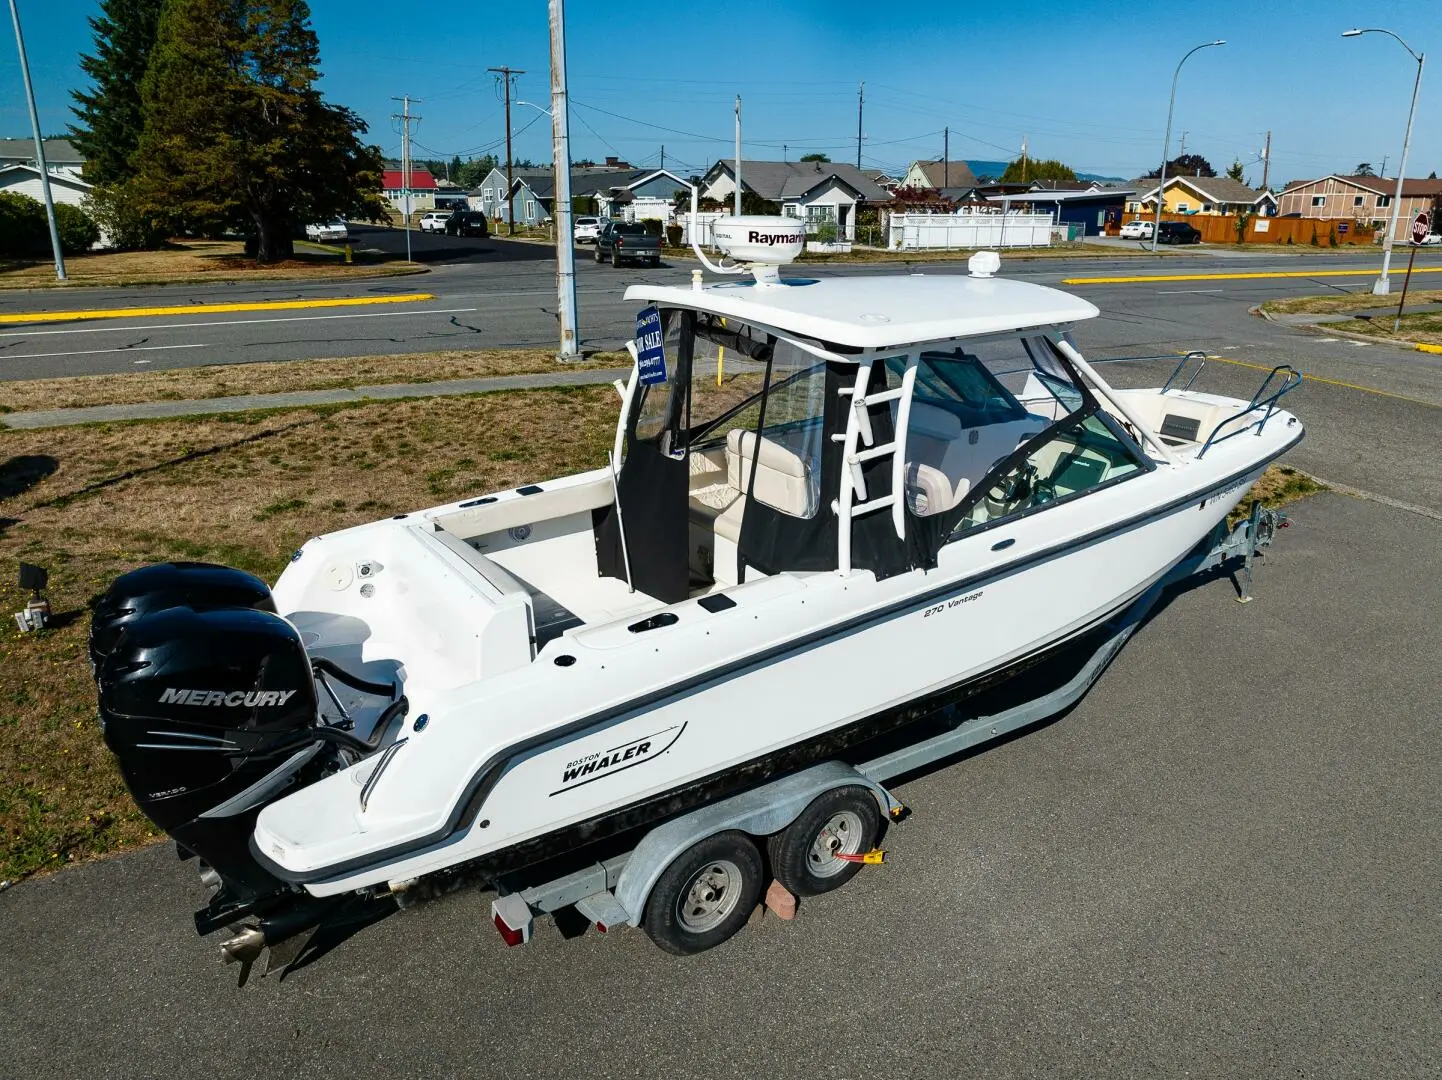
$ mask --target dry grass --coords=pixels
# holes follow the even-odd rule
[[[0,261],[0,289],[208,282],[286,280],[310,278],[339,279],[425,272],[424,268],[386,257],[356,255],[356,263],[345,265],[340,250],[299,243],[296,257],[281,263],[262,265],[245,256],[242,241],[176,241],[159,251],[109,252],[66,257],[67,281],[57,282],[52,261]]]
[[[1380,296],[1367,292],[1355,293],[1343,293],[1270,300],[1261,305],[1262,309],[1269,314],[1338,314],[1354,312],[1395,311],[1399,300],[1399,294]],[[1408,306],[1438,303],[1442,303],[1442,290],[1425,290],[1413,289],[1408,292],[1407,298]]]
[[[628,353],[597,353],[576,364],[559,365],[552,351],[501,349],[213,366],[113,375],[81,376],[0,383],[0,413],[172,400],[195,400],[235,395],[425,382],[589,368],[630,367]]]
[[[1253,501],[1259,501],[1267,508],[1278,508],[1327,489],[1309,476],[1287,466],[1270,465],[1229,516],[1229,523],[1234,524],[1249,515]]]
[[[1393,331],[1395,310],[1378,312],[1372,317],[1360,317],[1345,324],[1345,328],[1349,333],[1362,334],[1388,341],[1403,343],[1419,343],[1442,346],[1442,312],[1408,315],[1402,317],[1397,332]]]
[[[601,386],[370,405],[334,410],[0,433],[0,521],[0,608],[7,622],[0,633],[0,879],[10,879],[154,838],[125,791],[94,720],[94,693],[86,659],[86,603],[121,572],[151,562],[184,557],[226,563],[275,579],[292,551],[310,536],[414,509],[603,464],[614,431],[615,395]],[[17,559],[51,568],[50,599],[63,625],[34,635],[22,635],[8,618],[26,599],[13,585]]]

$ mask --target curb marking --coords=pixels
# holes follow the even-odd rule
[[[157,307],[144,307],[0,314],[0,324],[36,323],[134,317],[135,318],[235,312],[285,310],[422,302],[434,300],[435,296],[427,292],[392,296],[209,304]]]

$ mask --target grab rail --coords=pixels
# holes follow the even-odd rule
[[[1197,360],[1197,365],[1191,376],[1180,389],[1182,392],[1189,391],[1206,364],[1206,354],[1200,351],[1192,351],[1183,356],[1161,389],[1160,393],[1164,394],[1171,388],[1173,381],[1179,377],[1187,364],[1193,360]]]
[[[1263,381],[1246,408],[1223,420],[1214,427],[1196,455],[1196,460],[1201,460],[1209,448],[1213,445],[1255,429],[1260,432],[1276,410],[1277,404],[1281,397],[1295,389],[1303,380],[1303,375],[1290,365],[1284,364],[1273,368]],[[1226,426],[1259,409],[1265,410],[1261,418],[1223,436],[1218,437],[1220,431]],[[1267,396],[1263,397],[1279,373],[1283,376],[1282,386]]]

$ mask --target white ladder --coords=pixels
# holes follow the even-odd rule
[[[851,527],[854,517],[889,507],[898,540],[905,538],[905,449],[913,389],[920,354],[909,355],[900,388],[867,395],[866,390],[871,381],[873,358],[865,358],[859,363],[854,385],[840,389],[840,393],[851,398],[852,407],[849,413],[845,433],[832,433],[832,439],[843,444],[843,466],[838,497],[831,506],[838,519],[838,569],[843,573],[851,571]],[[862,463],[890,455],[892,461],[890,495],[869,497]],[[870,406],[894,401],[898,403],[894,435],[890,442],[876,444],[868,410]]]

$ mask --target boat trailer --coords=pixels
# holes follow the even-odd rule
[[[1231,573],[1241,603],[1251,602],[1252,567],[1259,550],[1269,545],[1288,521],[1283,513],[1254,502],[1248,516],[1229,529],[1225,521],[1169,572],[1101,629],[1102,642],[1069,680],[1046,693],[855,765],[830,760],[684,814],[648,831],[632,849],[548,881],[528,882],[519,874],[501,880],[492,907],[492,920],[508,946],[529,942],[536,917],[572,908],[599,932],[626,925],[643,926],[654,889],[667,871],[716,837],[740,833],[755,839],[784,837],[787,831],[802,824],[815,831],[806,814],[820,799],[842,788],[870,792],[883,820],[901,820],[907,809],[883,783],[998,739],[1063,712],[1083,696],[1169,588],[1189,578],[1215,571]],[[795,901],[778,880],[768,888],[766,903],[789,919]],[[841,852],[833,840],[830,855],[856,864],[881,862],[881,851]],[[658,938],[657,943],[674,952],[693,951],[675,948]],[[708,895],[704,890],[696,901],[700,912]]]

